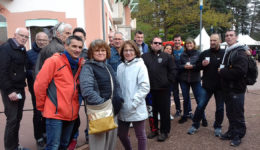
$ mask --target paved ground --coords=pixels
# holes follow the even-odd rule
[[[185,134],[192,123],[191,120],[181,125],[178,122],[179,118],[176,118],[171,122],[172,126],[170,136],[165,142],[161,143],[158,142],[154,139],[148,141],[148,150],[159,150],[157,149],[166,150],[172,149],[181,150],[227,150],[231,149],[248,150],[260,150],[260,76],[255,86],[248,87],[248,92],[246,93],[245,108],[245,113],[247,128],[247,135],[243,138],[242,143],[238,148],[234,148],[230,146],[228,141],[222,141],[214,136],[214,130],[212,126],[214,122],[215,104],[214,99],[211,100],[206,110],[207,120],[208,118],[209,126],[207,127],[201,127],[195,135],[191,135]],[[21,123],[20,134],[20,143],[24,146],[29,148],[33,150],[37,150],[36,149],[35,141],[33,137],[32,112],[31,110],[32,108],[30,97],[27,89],[27,97],[24,109],[23,118]],[[80,113],[82,120],[82,124],[80,128],[80,136],[78,140],[79,149],[83,150],[87,150],[88,145],[83,144],[85,141],[83,133],[86,122],[84,111],[82,106]],[[4,109],[3,108],[2,100],[0,100],[0,150],[4,150],[3,141],[5,121],[5,115],[2,113]],[[137,149],[137,143],[133,129],[130,129],[130,135],[132,144],[134,150]],[[223,124],[223,130],[226,131],[228,126],[226,115]],[[119,150],[123,149],[123,148],[119,140],[116,149]],[[194,100],[192,100],[192,106],[194,112],[196,104]],[[172,113],[174,113],[174,106],[172,109]],[[147,133],[148,131],[148,121],[147,124]],[[259,69],[260,71],[260,64],[258,64]]]

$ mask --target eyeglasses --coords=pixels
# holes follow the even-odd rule
[[[18,34],[20,37],[28,39],[30,37],[22,34],[20,34],[18,33]]]
[[[36,39],[36,41],[41,42],[48,42],[48,40],[42,39]]]
[[[124,49],[123,52],[126,53],[133,53],[134,51],[134,49]]]
[[[153,44],[158,45],[156,44],[162,45],[162,42],[153,42]]]

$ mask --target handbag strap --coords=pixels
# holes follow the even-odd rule
[[[113,79],[111,73],[107,67],[108,66],[105,66],[109,74],[111,83],[111,92],[112,90],[111,97],[111,101],[113,97],[114,88]]]

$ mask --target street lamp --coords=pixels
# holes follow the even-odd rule
[[[200,0],[200,51],[202,51],[202,47],[201,43],[202,35],[201,31],[202,29],[202,14],[203,4],[203,0]]]

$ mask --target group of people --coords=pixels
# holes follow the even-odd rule
[[[149,48],[144,42],[144,32],[137,31],[133,40],[124,40],[124,34],[118,31],[109,33],[109,45],[103,40],[98,39],[91,42],[87,49],[84,43],[87,33],[81,28],[73,29],[71,25],[64,23],[60,23],[53,28],[53,34],[50,38],[44,31],[37,33],[31,50],[26,51],[25,46],[30,34],[26,28],[17,28],[13,38],[8,39],[6,43],[0,46],[1,93],[4,105],[5,113],[7,119],[4,137],[4,146],[6,150],[27,149],[20,145],[18,136],[20,124],[22,118],[25,95],[26,78],[31,96],[33,107],[33,114],[34,136],[38,149],[54,150],[61,149],[73,150],[76,146],[80,123],[79,109],[83,100],[86,105],[99,105],[111,99],[113,106],[114,118],[118,128],[97,134],[88,134],[88,127],[86,127],[85,134],[86,140],[89,144],[90,149],[97,150],[103,149],[111,150],[115,149],[118,136],[125,149],[132,149],[129,137],[129,127],[133,126],[138,143],[138,150],[147,150],[147,138],[151,139],[156,137],[161,143],[167,139],[171,130],[171,95],[172,91],[176,109],[174,117],[180,117],[179,124],[185,123],[190,118],[193,122],[187,133],[192,135],[198,131],[201,121],[203,126],[208,126],[205,109],[213,94],[215,98],[216,108],[214,127],[214,135],[224,140],[231,140],[231,146],[238,146],[246,132],[244,113],[244,102],[246,86],[245,77],[247,70],[247,47],[237,42],[237,33],[232,30],[226,32],[225,39],[228,45],[226,50],[220,48],[221,37],[217,34],[212,34],[210,38],[210,49],[200,53],[193,38],[188,38],[182,47],[182,40],[180,35],[175,35],[172,42],[163,45],[162,39],[157,36],[153,38]],[[227,117],[229,121],[228,131],[222,134],[221,126],[224,116],[224,102],[226,106]],[[197,104],[194,114],[192,112],[190,93],[191,88]],[[148,117],[151,131],[146,135],[145,122]],[[182,112],[179,94],[179,85],[184,99]]]

